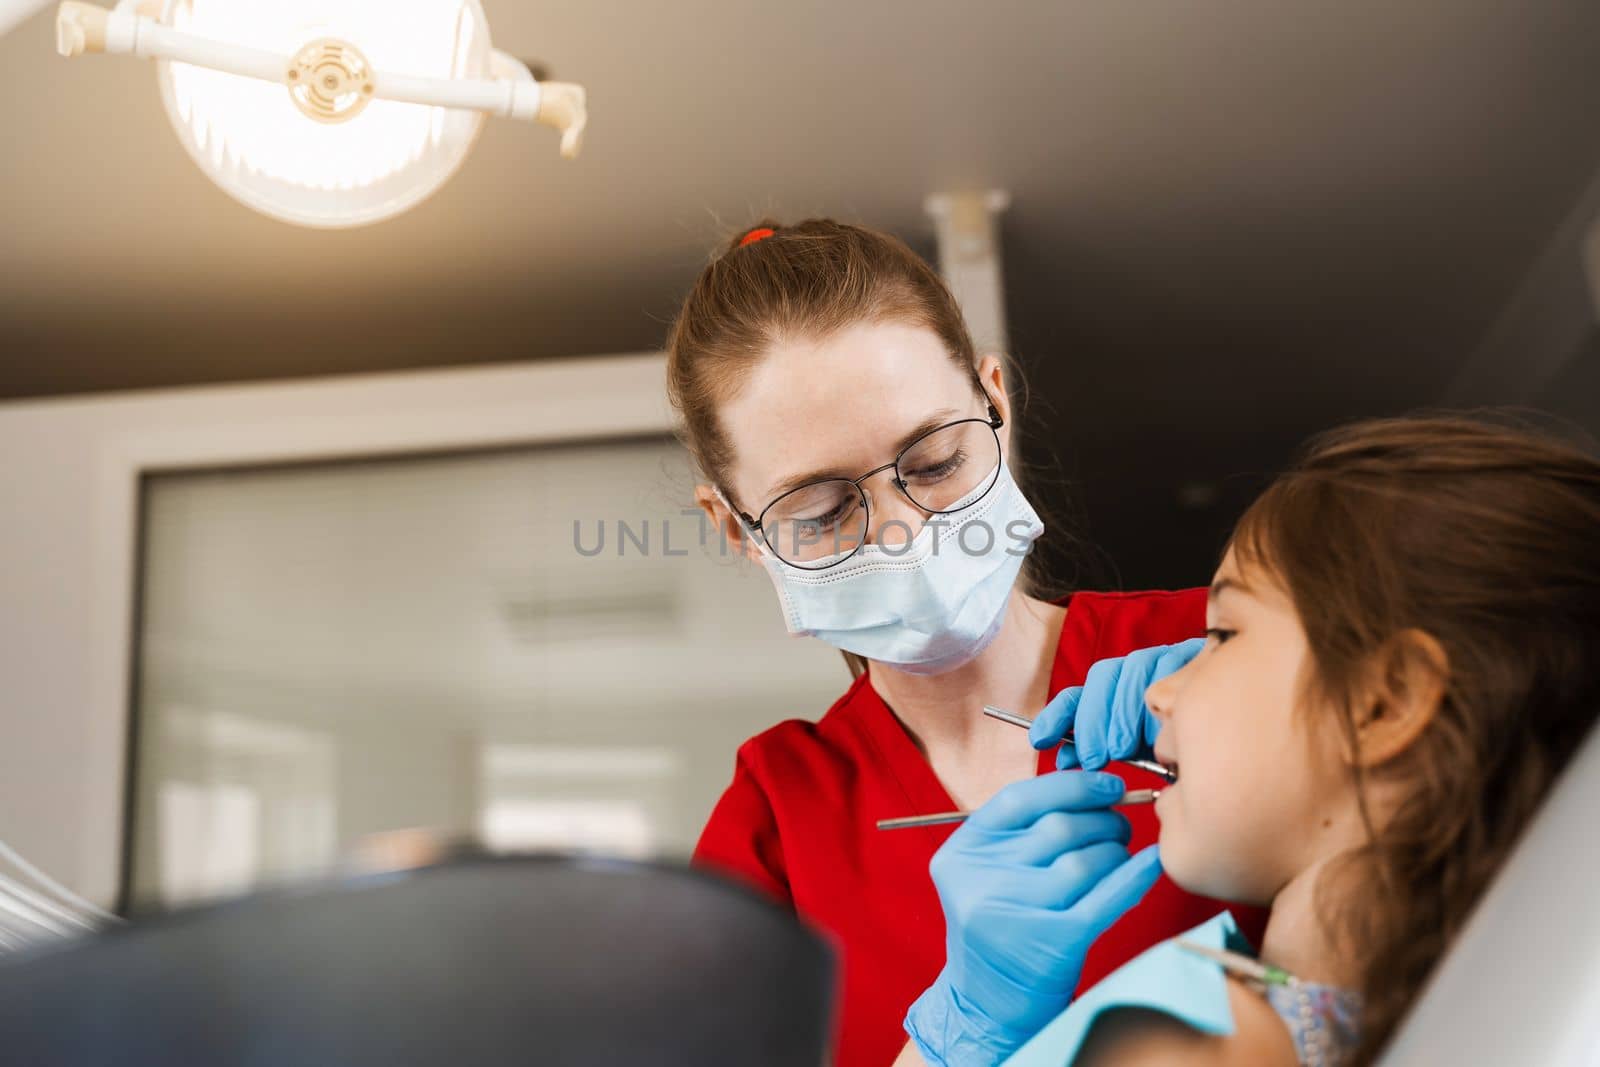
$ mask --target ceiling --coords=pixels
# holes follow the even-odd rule
[[[1304,434],[1350,415],[1391,412],[1438,401],[1600,167],[1600,5],[1590,0],[1418,0],[1287,5],[1269,0],[1033,3],[882,0],[865,3],[484,2],[496,45],[588,87],[592,119],[583,156],[562,162],[551,130],[492,120],[461,173],[410,215],[358,231],[304,231],[252,213],[208,183],[169,130],[148,64],[123,57],[57,58],[47,12],[0,39],[0,79],[13,99],[1,161],[0,398],[571,356],[653,348],[711,246],[756,215],[830,214],[888,229],[932,253],[932,227],[920,205],[929,191],[995,186],[1012,194],[1002,230],[1012,344],[1033,385],[1033,451],[1061,456],[1057,477],[1038,491],[1069,520],[1077,514],[1132,585],[1198,581],[1249,483],[1227,475],[1270,470]]]

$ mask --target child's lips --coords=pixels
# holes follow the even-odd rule
[[[1179,765],[1177,760],[1169,754],[1157,750],[1154,754],[1154,759],[1169,770],[1171,777],[1169,787],[1177,784],[1179,773]]]

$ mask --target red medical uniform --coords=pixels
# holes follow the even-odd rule
[[[820,721],[788,720],[745,742],[738,751],[733,780],[712,813],[694,853],[695,863],[730,875],[773,896],[831,939],[842,963],[833,1063],[838,1067],[888,1067],[906,1043],[902,1022],[908,1007],[937,976],[944,963],[945,925],[928,864],[954,826],[878,831],[877,819],[952,810],[956,807],[922,753],[863,673]],[[1070,596],[1050,680],[1050,693],[1082,683],[1092,663],[1202,634],[1207,592],[1196,589],[1178,592],[1080,593]],[[1099,939],[1087,955],[1080,992],[1148,947],[1209,919],[1226,904],[1187,894],[1163,875],[1148,895]],[[1157,841],[1158,824],[1151,807],[1122,809],[1132,823],[1132,851]],[[1234,906],[1242,930],[1258,944],[1265,913]],[[1133,788],[1160,786],[1157,776],[1118,764],[1111,767]],[[1040,753],[1038,773],[1054,771],[1054,751]],[[1019,728],[1018,744],[1029,743]]]

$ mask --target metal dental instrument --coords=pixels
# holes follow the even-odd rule
[[[879,830],[889,830],[939,825],[964,821],[972,813],[965,810],[941,813],[879,820],[876,825]],[[1114,807],[1152,804],[1159,796],[1161,791],[1152,789],[1128,791],[1122,799],[1110,806]]]
[[[1136,759],[1121,759],[1115,761],[1144,770],[1159,776],[1169,785],[1177,781],[1177,775],[1165,766],[1152,760]],[[983,709],[985,715],[1027,729],[1031,727],[1032,720],[994,706],[985,705]],[[1073,733],[1069,732],[1063,743],[1074,744]]]
[[[878,820],[877,829],[887,830],[939,825],[964,821],[971,814],[965,810],[941,813]],[[1170,785],[1177,780],[1177,775],[1167,767],[1155,761],[1140,759],[1125,759],[1116,761],[1153,773]],[[992,705],[984,705],[983,712],[988,716],[1025,729],[1031,728],[1032,720]],[[1153,789],[1129,790],[1121,800],[1112,806],[1127,806],[1153,803],[1160,796],[1161,790]],[[1063,743],[1073,744],[1074,740],[1070,732]]]

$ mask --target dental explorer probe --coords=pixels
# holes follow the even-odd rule
[[[973,813],[966,811],[955,811],[942,813],[877,820],[876,826],[880,830],[889,830],[930,826],[964,821]],[[1120,800],[1110,806],[1114,807],[1150,804],[1155,802],[1162,791],[1151,789],[1127,791]]]
[[[1160,776],[1169,785],[1177,781],[1177,775],[1164,765],[1151,760],[1137,759],[1120,759],[1112,762],[1120,762]],[[991,705],[985,705],[983,709],[985,715],[1027,729],[1031,727],[1033,720]],[[1064,740],[1065,744],[1074,744],[1074,738],[1070,730]]]

